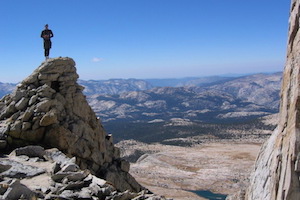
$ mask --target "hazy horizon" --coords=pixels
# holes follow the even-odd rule
[[[216,77],[233,77],[231,78],[238,77],[249,76],[259,74],[270,74],[281,73],[284,71],[276,71],[272,72],[258,72],[242,74],[220,74],[204,76],[192,76],[174,77],[169,77],[155,78],[157,77],[143,78],[133,77],[125,78],[117,77],[113,78],[101,79],[84,79],[80,78],[80,74],[78,80],[87,81],[98,81],[117,80],[131,80],[129,79],[138,80],[146,80],[144,81],[151,80],[170,80],[189,79],[205,78]],[[0,80],[0,83],[9,84],[17,84],[24,80],[21,80],[17,82],[4,82]]]

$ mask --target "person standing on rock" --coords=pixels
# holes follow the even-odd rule
[[[52,44],[51,42],[51,38],[54,36],[52,30],[48,29],[48,23],[47,25],[46,23],[45,28],[41,33],[41,36],[44,40],[44,51],[45,49],[44,53],[46,60],[49,59],[49,55]]]

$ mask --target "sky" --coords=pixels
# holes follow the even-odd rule
[[[143,0],[53,0],[49,1],[29,0],[0,0],[0,82],[16,83],[21,81],[32,73],[44,60],[43,40],[40,36],[45,24],[49,24],[49,29],[53,30],[52,47],[50,54],[51,58],[62,56],[73,58],[76,63],[77,72],[82,80],[104,80],[114,78],[169,78],[198,77],[216,75],[241,74],[282,71],[285,65],[290,0]]]

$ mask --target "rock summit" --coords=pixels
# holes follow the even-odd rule
[[[78,75],[76,72],[75,63],[71,58],[64,58],[60,57],[45,61],[28,77],[19,84],[13,93],[5,96],[0,101],[0,147],[1,151],[29,145],[40,145],[47,148],[56,148],[63,152],[70,157],[75,157],[77,165],[82,169],[87,169],[97,176],[105,179],[113,184],[118,190],[122,191],[129,190],[139,192],[142,188],[129,173],[129,163],[120,158],[119,149],[113,146],[113,140],[111,135],[107,135],[100,121],[91,108],[82,92],[84,88],[77,83]]]

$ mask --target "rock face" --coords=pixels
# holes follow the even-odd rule
[[[83,169],[88,169],[98,176],[106,179],[116,185],[117,189],[122,191],[127,190],[140,191],[141,187],[128,173],[128,167],[122,167],[128,165],[127,161],[120,159],[119,150],[113,145],[112,136],[106,134],[99,120],[88,104],[85,97],[82,92],[84,88],[77,84],[78,75],[76,72],[75,63],[71,58],[61,58],[50,59],[44,62],[27,78],[18,85],[16,90],[12,94],[4,96],[0,101],[0,148],[10,148],[23,146],[31,144],[39,144],[48,147],[55,147],[62,151],[68,155],[76,157],[76,163]]]
[[[300,40],[299,24],[300,8],[300,0],[292,0],[290,19],[288,46],[287,51],[287,60],[283,76],[283,82],[281,92],[281,101],[279,119],[279,124],[271,137],[262,147],[256,162],[255,169],[250,181],[250,186],[246,192],[245,199],[252,200],[293,200],[300,199],[300,184],[299,180],[300,170],[300,114],[300,48],[299,44]],[[236,199],[241,199],[243,195],[241,195]]]

